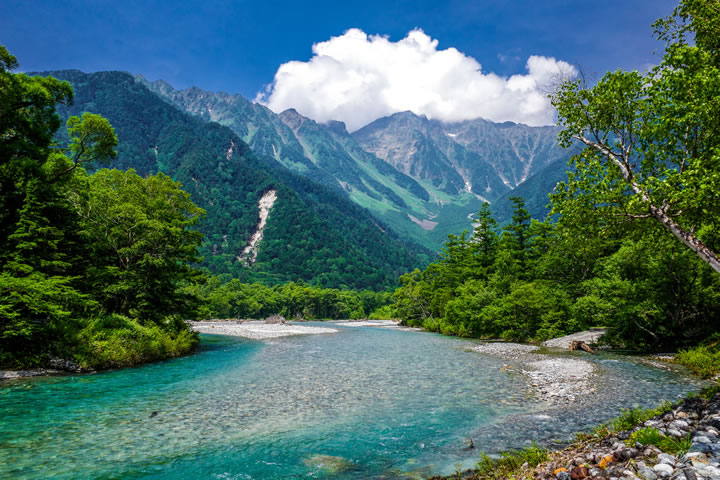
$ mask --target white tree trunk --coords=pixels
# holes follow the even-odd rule
[[[679,240],[693,251],[714,270],[720,274],[720,257],[695,236],[692,232],[685,229],[676,222],[671,216],[667,215],[665,210],[653,204],[650,199],[648,194],[635,182],[633,173],[629,164],[624,160],[611,152],[606,146],[592,141],[582,136],[573,137],[601,153],[619,167],[622,177],[630,187],[634,194],[638,195],[647,204],[650,214],[657,220]]]

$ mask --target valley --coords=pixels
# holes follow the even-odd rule
[[[116,478],[414,480],[716,480],[720,478],[720,48],[718,0],[673,0],[674,5],[626,0],[621,21],[600,22],[614,7],[603,4],[485,3],[330,2],[319,6],[296,2],[78,3],[69,6],[40,0],[3,5],[0,52],[0,477],[27,480]]]

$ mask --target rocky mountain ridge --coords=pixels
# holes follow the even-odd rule
[[[139,75],[137,80],[174,105],[204,119],[225,125],[242,138],[259,157],[273,159],[292,171],[337,190],[398,232],[436,251],[449,234],[472,228],[471,218],[484,202],[497,203],[500,211],[507,214],[507,197],[519,186],[531,183],[538,174],[542,180],[538,186],[524,189],[540,198],[527,199],[537,217],[545,214],[546,195],[555,180],[563,178],[569,153],[556,145],[557,127],[534,127],[508,122],[500,124],[481,119],[446,124],[406,111],[379,119],[351,134],[343,123],[336,121],[320,124],[290,109],[278,114],[239,95],[204,91],[195,87],[177,91],[164,81],[149,82]]]
[[[100,114],[111,122],[119,139],[117,158],[108,166],[121,169],[135,169],[141,176],[163,172],[182,184],[183,189],[190,193],[193,201],[208,213],[198,227],[206,235],[201,250],[204,264],[212,273],[271,284],[292,281],[337,288],[382,289],[394,286],[398,276],[426,262],[430,253],[400,237],[387,226],[337,192],[290,171],[271,158],[260,158],[229,128],[188,113],[166,101],[125,72],[101,72],[89,74],[74,70],[41,73],[70,82],[75,92],[74,104],[57,108],[62,118],[87,112]],[[199,101],[198,108],[210,100],[197,88],[184,94]],[[267,194],[274,191],[271,209]],[[263,225],[263,203],[268,205]],[[252,241],[262,230],[262,240]],[[273,116],[271,121],[281,122]]]

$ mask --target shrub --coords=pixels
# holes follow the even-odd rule
[[[576,434],[576,441],[586,441],[593,437],[597,438],[601,438],[611,434],[616,434],[620,432],[630,430],[650,419],[654,417],[662,414],[672,408],[672,402],[665,402],[654,408],[645,409],[641,408],[627,409],[622,411],[621,415],[609,421],[596,426],[590,434],[580,433]]]
[[[183,355],[193,350],[198,342],[197,335],[187,327],[171,332],[165,330],[156,324],[142,325],[136,321],[120,315],[113,314],[94,318],[85,321],[76,336],[74,344],[69,353],[80,366],[87,369],[102,369],[126,367]]]
[[[614,433],[631,429],[640,424],[654,417],[663,413],[671,408],[672,404],[669,402],[665,402],[657,407],[648,409],[636,408],[623,410],[622,414],[616,418],[610,421],[608,426],[610,431]]]
[[[686,366],[696,374],[703,378],[712,378],[720,373],[720,351],[711,347],[702,346],[678,352],[674,359],[675,362]]]

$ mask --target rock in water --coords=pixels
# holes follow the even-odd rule
[[[79,365],[71,360],[54,357],[48,361],[49,367],[55,369],[63,371],[80,373],[83,369]]]
[[[334,475],[346,471],[352,467],[352,462],[342,457],[320,454],[316,454],[304,459],[303,462],[306,466],[319,468],[328,474]]]
[[[583,350],[589,353],[594,354],[595,352],[583,341],[578,341],[576,340],[571,343],[569,348],[571,351],[578,350]]]

